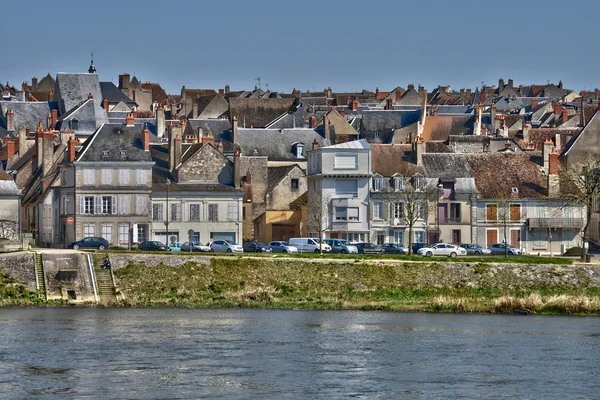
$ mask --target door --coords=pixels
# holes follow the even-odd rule
[[[448,204],[444,203],[438,205],[438,213],[439,223],[445,223],[447,222],[448,210]]]
[[[272,239],[282,241],[289,241],[289,239],[294,237],[296,233],[296,228],[294,225],[272,224]]]
[[[520,240],[520,233],[521,233],[520,229],[517,230],[515,229],[510,231],[510,245],[515,248],[520,249],[521,245]]]
[[[461,230],[452,230],[452,242],[456,244],[460,244],[461,242]]]
[[[490,229],[486,231],[486,246],[488,247],[492,244],[497,243],[498,239],[498,231],[494,229]]]

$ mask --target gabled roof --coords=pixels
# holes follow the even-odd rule
[[[422,111],[413,109],[414,110],[369,110],[362,113],[361,131],[374,131],[383,132],[400,128],[409,125],[418,121]]]
[[[137,125],[130,127],[120,124],[111,124],[107,123],[102,125],[94,135],[84,142],[84,146],[76,162],[86,161],[105,162],[151,162],[151,156],[149,151],[144,151],[142,145],[142,137],[143,125]],[[121,150],[125,150],[125,155],[121,154]]]
[[[268,178],[267,193],[271,193],[279,183],[284,178],[295,168],[301,169],[297,164],[291,164],[293,165],[278,167],[268,167]]]
[[[55,81],[53,77],[52,77],[49,72],[47,75],[38,82],[37,92],[49,92],[54,90],[55,85]]]
[[[464,154],[446,153],[440,153],[428,154],[426,153],[422,155],[422,163],[427,177],[438,178],[470,178],[472,175],[468,165],[467,160]]]
[[[97,127],[108,120],[106,113],[102,106],[102,93],[97,73],[58,73],[56,81],[55,97],[59,105],[59,113],[63,113],[71,109],[86,100],[91,92],[93,97],[96,123]]]
[[[460,116],[430,116],[426,118],[422,135],[425,141],[431,140],[444,141],[448,139],[449,135],[459,135],[472,132],[475,118],[471,115],[462,115]]]
[[[6,101],[0,101],[0,126],[5,129],[7,128],[5,118],[6,113],[10,108],[14,113],[14,118],[15,132],[18,132],[20,128],[24,127],[34,131],[40,121],[45,128],[47,124],[47,115],[51,112],[49,106],[48,102],[28,102]]]
[[[102,102],[104,98],[108,99],[110,104],[115,104],[121,102],[121,101],[129,105],[133,105],[136,103],[128,97],[120,90],[118,88],[114,83],[110,82],[100,82],[100,86],[102,94]]]
[[[411,176],[417,173],[423,174],[424,170],[422,166],[417,166],[413,161],[412,146],[409,144],[402,145],[396,144],[371,144],[371,168],[373,173],[377,173],[383,176],[388,177],[398,174],[405,176]]]
[[[188,120],[188,123],[194,133],[197,134],[198,132],[198,128],[203,128],[203,134],[210,133],[215,139],[219,139],[222,133],[229,130],[231,127],[231,122],[227,119],[222,118],[220,119],[192,119]]]
[[[264,127],[288,111],[296,100],[294,99],[247,98],[237,98],[233,97],[229,98],[230,108],[229,112],[230,120],[233,120],[233,117],[237,117],[240,125],[249,128],[253,127],[256,128]]]

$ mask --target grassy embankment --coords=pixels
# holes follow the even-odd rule
[[[29,291],[23,283],[9,276],[2,271],[0,271],[0,306],[12,306],[35,305],[44,305],[46,302],[44,298],[37,292]]]
[[[510,261],[520,261],[524,264],[508,266],[493,263],[490,257],[474,263],[461,258],[452,263],[440,263],[447,260],[426,259],[427,262],[366,262],[358,258],[344,263],[313,260],[307,254],[306,259],[258,259],[238,256],[204,258],[205,263],[191,261],[179,267],[158,266],[150,268],[142,264],[131,263],[126,267],[115,271],[119,289],[126,299],[122,305],[139,306],[239,307],[318,309],[342,309],[449,312],[511,313],[520,310],[543,314],[600,315],[600,289],[585,271],[576,266],[570,266],[570,260],[554,259],[554,265],[534,267],[525,263],[527,257],[511,257]]]

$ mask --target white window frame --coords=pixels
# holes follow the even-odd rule
[[[384,219],[383,216],[383,202],[381,201],[374,201],[373,204],[373,218],[376,219]]]
[[[95,224],[83,224],[83,226],[84,238],[89,237],[94,237],[95,235]]]
[[[95,170],[93,169],[86,169],[83,171],[84,175],[84,185],[95,185]]]
[[[101,237],[105,239],[110,243],[112,243],[112,231],[113,225],[108,223],[103,223],[101,226]]]
[[[136,197],[136,214],[139,215],[145,215],[147,212],[147,200],[145,196],[139,195],[137,196]]]
[[[358,154],[334,154],[334,169],[358,169]]]
[[[119,185],[129,185],[131,180],[131,170],[129,169],[120,169],[119,172]]]
[[[404,232],[402,231],[394,231],[394,243],[398,244],[403,245],[404,241]]]
[[[101,171],[101,183],[104,185],[112,185],[112,169],[104,168]]]
[[[119,224],[119,243],[123,243],[128,244],[129,242],[129,225],[127,224]]]
[[[238,221],[239,217],[239,208],[237,203],[229,203],[228,206],[228,215],[227,217],[228,221]]]
[[[136,172],[136,183],[139,185],[146,185],[147,183],[147,171],[143,169],[138,169]]]

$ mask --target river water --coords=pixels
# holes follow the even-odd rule
[[[115,309],[69,308],[46,309],[12,308],[0,310],[0,398],[61,398],[172,399],[219,398],[244,399],[267,398],[277,399],[348,398],[413,399],[600,399],[600,318],[418,314],[382,312],[213,309]]]

